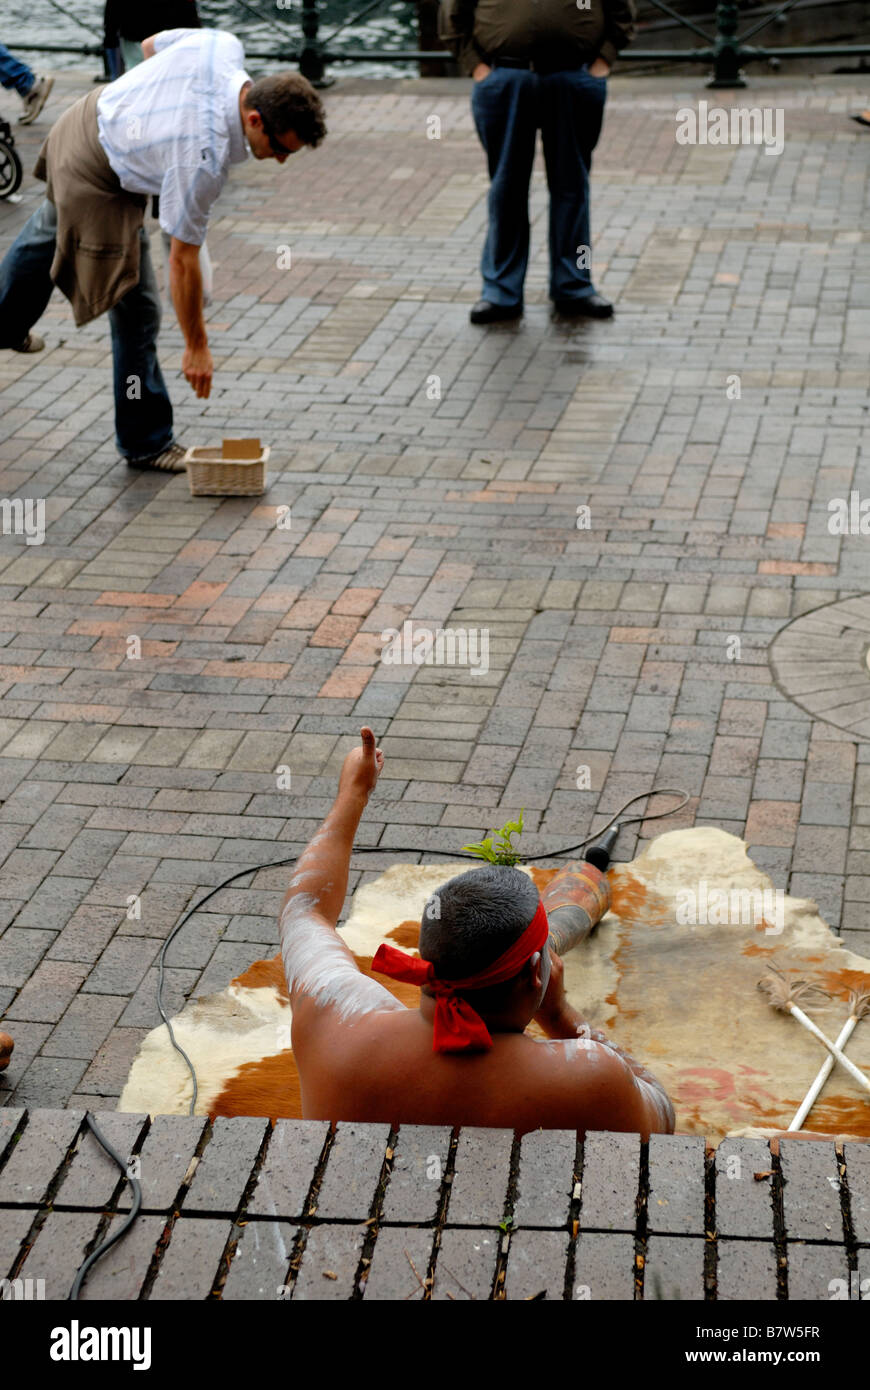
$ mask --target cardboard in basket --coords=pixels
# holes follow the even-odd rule
[[[260,458],[261,453],[261,446],[259,438],[250,438],[232,439],[224,438],[222,442],[222,460],[241,461]]]

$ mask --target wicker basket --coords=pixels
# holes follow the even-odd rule
[[[263,447],[258,457],[250,459],[224,459],[220,445],[188,448],[185,457],[191,496],[233,496],[240,495],[251,496],[262,495],[266,488],[266,467],[270,454],[270,446]]]

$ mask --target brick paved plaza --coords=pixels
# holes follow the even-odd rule
[[[0,1007],[17,1048],[0,1090],[7,1108],[112,1111],[143,1036],[157,1023],[155,956],[183,909],[235,869],[299,850],[329,807],[341,761],[363,720],[374,727],[388,759],[359,836],[386,853],[357,860],[350,887],[394,861],[393,847],[454,850],[525,807],[527,854],[569,845],[655,781],[692,792],[684,812],[641,833],[711,823],[740,836],[778,887],[814,899],[851,948],[870,956],[870,743],[867,735],[811,715],[774,680],[767,649],[786,624],[817,608],[870,591],[867,536],[830,534],[828,500],[866,489],[870,263],[866,254],[869,133],[847,118],[867,100],[858,78],[756,78],[734,104],[783,107],[786,148],[681,146],[674,139],[677,107],[733,99],[686,72],[680,79],[615,77],[592,175],[595,282],[618,306],[612,322],[554,321],[546,295],[546,190],[540,157],[533,186],[533,260],[522,324],[472,328],[488,184],[463,82],[344,83],[327,95],[329,140],[280,169],[250,161],[234,172],[209,229],[216,297],[207,319],[217,369],[211,400],[199,403],[180,377],[181,333],[167,313],[161,351],[184,445],[254,434],[271,446],[270,489],[261,499],[191,498],[185,477],[129,470],[114,451],[108,327],[104,319],[76,332],[67,303],[56,293],[40,327],[48,350],[32,357],[0,352],[2,495],[46,499],[45,544],[4,534],[0,562]],[[166,997],[171,1012],[274,951],[287,869],[269,869],[224,891],[187,925],[169,950]],[[404,623],[489,630],[489,671],[381,664],[381,632]],[[19,205],[0,204],[0,252],[5,250],[42,193],[28,171],[50,121],[87,88],[89,73],[61,74],[43,120],[15,135],[27,169]],[[621,834],[617,857],[630,859],[637,841],[633,827]],[[277,766],[291,769],[291,789],[276,788]]]

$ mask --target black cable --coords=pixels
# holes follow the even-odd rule
[[[131,1186],[133,1197],[130,1211],[127,1216],[106,1240],[94,1249],[78,1269],[69,1296],[69,1300],[77,1300],[83,1283],[90,1269],[126,1232],[132,1225],[139,1213],[142,1200],[141,1186],[138,1180],[128,1174],[128,1164],[114,1148],[101,1132],[89,1112],[86,1115],[86,1120],[97,1141],[118,1166]]]
[[[682,809],[689,802],[689,793],[682,789],[657,787],[629,799],[604,826],[593,832],[576,844],[539,855],[521,857],[521,862],[531,863],[543,859],[562,857],[583,847],[603,834],[618,821],[620,826],[669,816]],[[242,868],[212,888],[195,904],[185,912],[165,939],[158,957],[157,1009],[167,1028],[172,1046],[184,1060],[191,1074],[193,1091],[188,1114],[192,1116],[198,1094],[197,1076],[192,1061],[176,1040],[170,1020],[163,1006],[165,956],[171,942],[185,923],[221,890],[241,877],[258,872],[262,869],[295,863],[300,856],[296,854],[277,860]],[[134,1199],[129,1215],[117,1230],[90,1254],[78,1270],[69,1298],[76,1300],[87,1272],[131,1226],[141,1206],[141,1188],[137,1180],[128,1176],[126,1163],[101,1133],[89,1112],[86,1117],[88,1125],[103,1148],[114,1160],[133,1187]],[[407,853],[445,856],[454,859],[469,859],[479,863],[479,857],[458,851],[396,846],[361,846],[352,848],[351,854],[380,853]],[[657,794],[676,795],[682,798],[678,806],[666,811],[640,814],[620,820],[625,810],[636,802]]]

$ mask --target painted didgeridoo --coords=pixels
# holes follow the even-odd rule
[[[542,893],[542,901],[551,929],[549,943],[552,949],[561,956],[586,938],[611,905],[611,886],[606,874],[592,864],[586,861],[570,864],[558,873]]]

